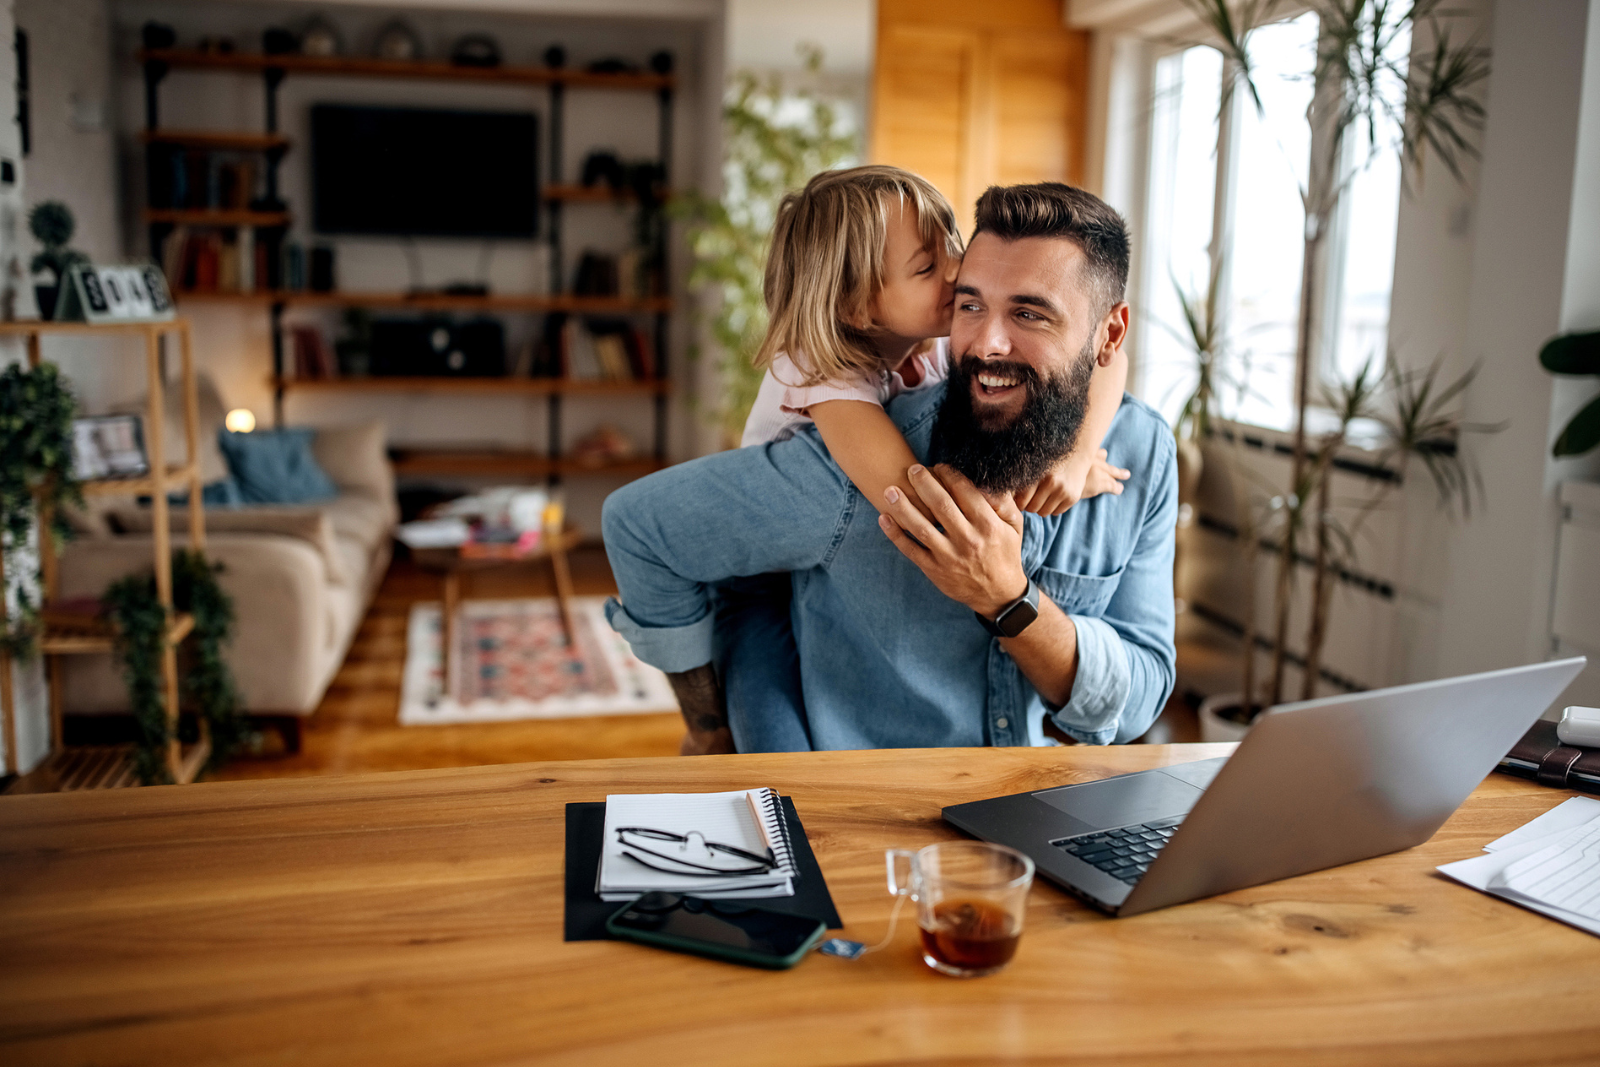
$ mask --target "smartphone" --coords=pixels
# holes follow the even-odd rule
[[[826,924],[820,920],[771,911],[734,900],[709,900],[671,893],[653,892],[640,896],[612,915],[606,922],[607,931],[619,938],[767,969],[785,969],[796,965],[826,933]]]

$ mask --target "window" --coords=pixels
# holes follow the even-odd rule
[[[1248,392],[1221,397],[1224,411],[1249,423],[1287,429],[1292,419],[1305,220],[1301,197],[1310,166],[1312,132],[1306,120],[1318,30],[1316,16],[1309,14],[1257,30],[1250,40],[1261,110],[1241,90],[1225,117],[1219,113],[1225,66],[1218,51],[1199,46],[1165,55],[1156,61],[1140,295],[1144,326],[1139,349],[1140,392],[1170,418],[1175,417],[1195,378],[1176,288],[1202,300],[1214,268],[1220,285],[1218,312],[1236,370],[1248,367]],[[1321,357],[1314,373],[1326,381],[1349,376],[1370,357],[1381,363],[1386,340],[1401,173],[1392,124],[1383,123],[1371,142],[1364,126],[1348,134],[1345,164],[1355,174],[1333,224],[1318,323]],[[1409,39],[1396,41],[1396,49],[1409,50]]]
[[[1157,63],[1145,253],[1148,268],[1141,305],[1143,332],[1139,352],[1144,397],[1173,420],[1192,387],[1193,358],[1184,340],[1184,320],[1177,292],[1203,293],[1208,283],[1217,169],[1215,121],[1220,103],[1222,56],[1211,48],[1193,48],[1161,58]]]

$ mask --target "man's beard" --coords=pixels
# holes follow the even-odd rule
[[[1076,361],[1063,372],[1044,380],[1027,364],[1001,360],[983,360],[967,354],[952,366],[947,391],[932,432],[930,456],[933,463],[948,463],[972,481],[980,490],[1009,494],[1035,483],[1074,448],[1087,411],[1089,381],[1094,368],[1094,335],[1092,331]],[[1026,391],[1023,409],[1007,425],[986,425],[973,406],[973,379],[980,370],[1019,379]]]

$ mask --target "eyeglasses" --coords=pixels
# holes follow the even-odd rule
[[[690,877],[723,877],[766,873],[776,867],[776,858],[769,852],[763,856],[735,846],[706,840],[697,830],[684,834],[643,827],[617,827],[618,842],[624,847],[623,855],[653,870]],[[748,866],[731,866],[717,863],[718,853],[750,862]],[[657,846],[677,844],[677,849],[660,850]],[[659,862],[653,862],[636,853],[644,853]]]

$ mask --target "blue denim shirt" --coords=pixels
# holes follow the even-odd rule
[[[832,460],[813,426],[782,442],[724,452],[676,466],[631,483],[607,498],[602,532],[623,603],[608,604],[608,616],[641,660],[669,672],[689,670],[712,660],[711,583],[739,576],[791,570],[794,594],[791,612],[813,745],[819,749],[1046,744],[1042,723],[1047,713],[1064,732],[1087,743],[1130,742],[1150,727],[1173,687],[1175,662],[1172,576],[1177,506],[1175,447],[1169,427],[1151,407],[1126,396],[1104,443],[1111,463],[1133,471],[1123,493],[1084,500],[1058,518],[1027,515],[1021,552],[1025,570],[1077,626],[1079,666],[1069,703],[1049,708],[1020,670],[965,606],[944,596],[883,534],[872,507]],[[945,393],[943,386],[900,395],[888,409],[916,455],[925,459],[935,416]]]

